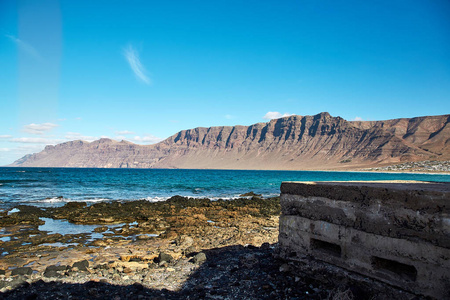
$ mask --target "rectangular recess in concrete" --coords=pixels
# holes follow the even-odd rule
[[[401,263],[396,261],[373,256],[372,259],[372,265],[374,269],[379,270],[383,270],[388,271],[394,273],[404,279],[412,281],[416,281],[417,275],[417,270],[414,266]]]
[[[411,292],[440,299],[450,299],[450,183],[384,182],[283,182],[281,188],[281,203],[280,232],[279,239],[281,255],[293,260],[311,256],[318,260],[335,265],[390,284]]]
[[[342,256],[341,255],[341,247],[337,244],[324,241],[317,239],[311,238],[310,241],[311,247],[313,251],[320,251],[326,254],[332,255],[338,257]]]

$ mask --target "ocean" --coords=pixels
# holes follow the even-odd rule
[[[282,181],[331,181],[376,180],[410,180],[444,182],[450,182],[450,175],[440,174],[349,172],[299,171],[222,170],[147,169],[87,169],[65,168],[0,168],[0,209],[9,209],[19,204],[24,204],[44,207],[55,206],[61,206],[70,201],[84,201],[90,203],[102,201],[127,201],[144,199],[150,201],[158,201],[165,200],[175,195],[194,197],[206,197],[212,199],[233,199],[244,193],[252,191],[267,197],[279,195],[279,189]]]

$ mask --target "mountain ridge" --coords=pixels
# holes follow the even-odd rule
[[[450,158],[450,115],[416,117],[377,121],[347,121],[340,117],[334,117],[326,112],[310,116],[301,116],[295,115],[246,126],[241,125],[231,126],[199,127],[180,131],[160,142],[152,145],[140,145],[129,142],[104,139],[88,142],[79,140],[46,147],[43,151],[26,156],[14,162],[10,166],[33,167],[81,167],[116,168],[178,168],[221,169],[278,169],[282,170],[341,169],[369,167],[411,161],[434,159],[441,160]]]

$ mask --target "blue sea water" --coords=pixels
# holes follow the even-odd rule
[[[150,201],[161,201],[175,195],[198,197],[207,197],[213,199],[231,199],[250,191],[267,196],[279,195],[279,189],[282,181],[342,181],[365,180],[410,180],[444,182],[450,182],[450,175],[438,174],[425,174],[349,172],[291,171],[226,170],[193,170],[171,169],[83,169],[61,168],[0,168],[0,208],[7,209],[19,204],[25,204],[39,206],[60,206],[70,201],[82,201],[91,202],[121,200],[133,200],[144,199]]]

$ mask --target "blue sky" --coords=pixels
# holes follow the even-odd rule
[[[0,0],[0,165],[8,164],[26,154],[41,151],[46,145],[77,139],[93,140],[102,137],[128,140],[141,144],[154,143],[183,129],[225,125],[248,125],[289,114],[312,115],[324,111],[347,119],[378,120],[450,113],[450,2],[446,0],[426,1],[322,1],[318,0],[292,1],[109,1]]]

